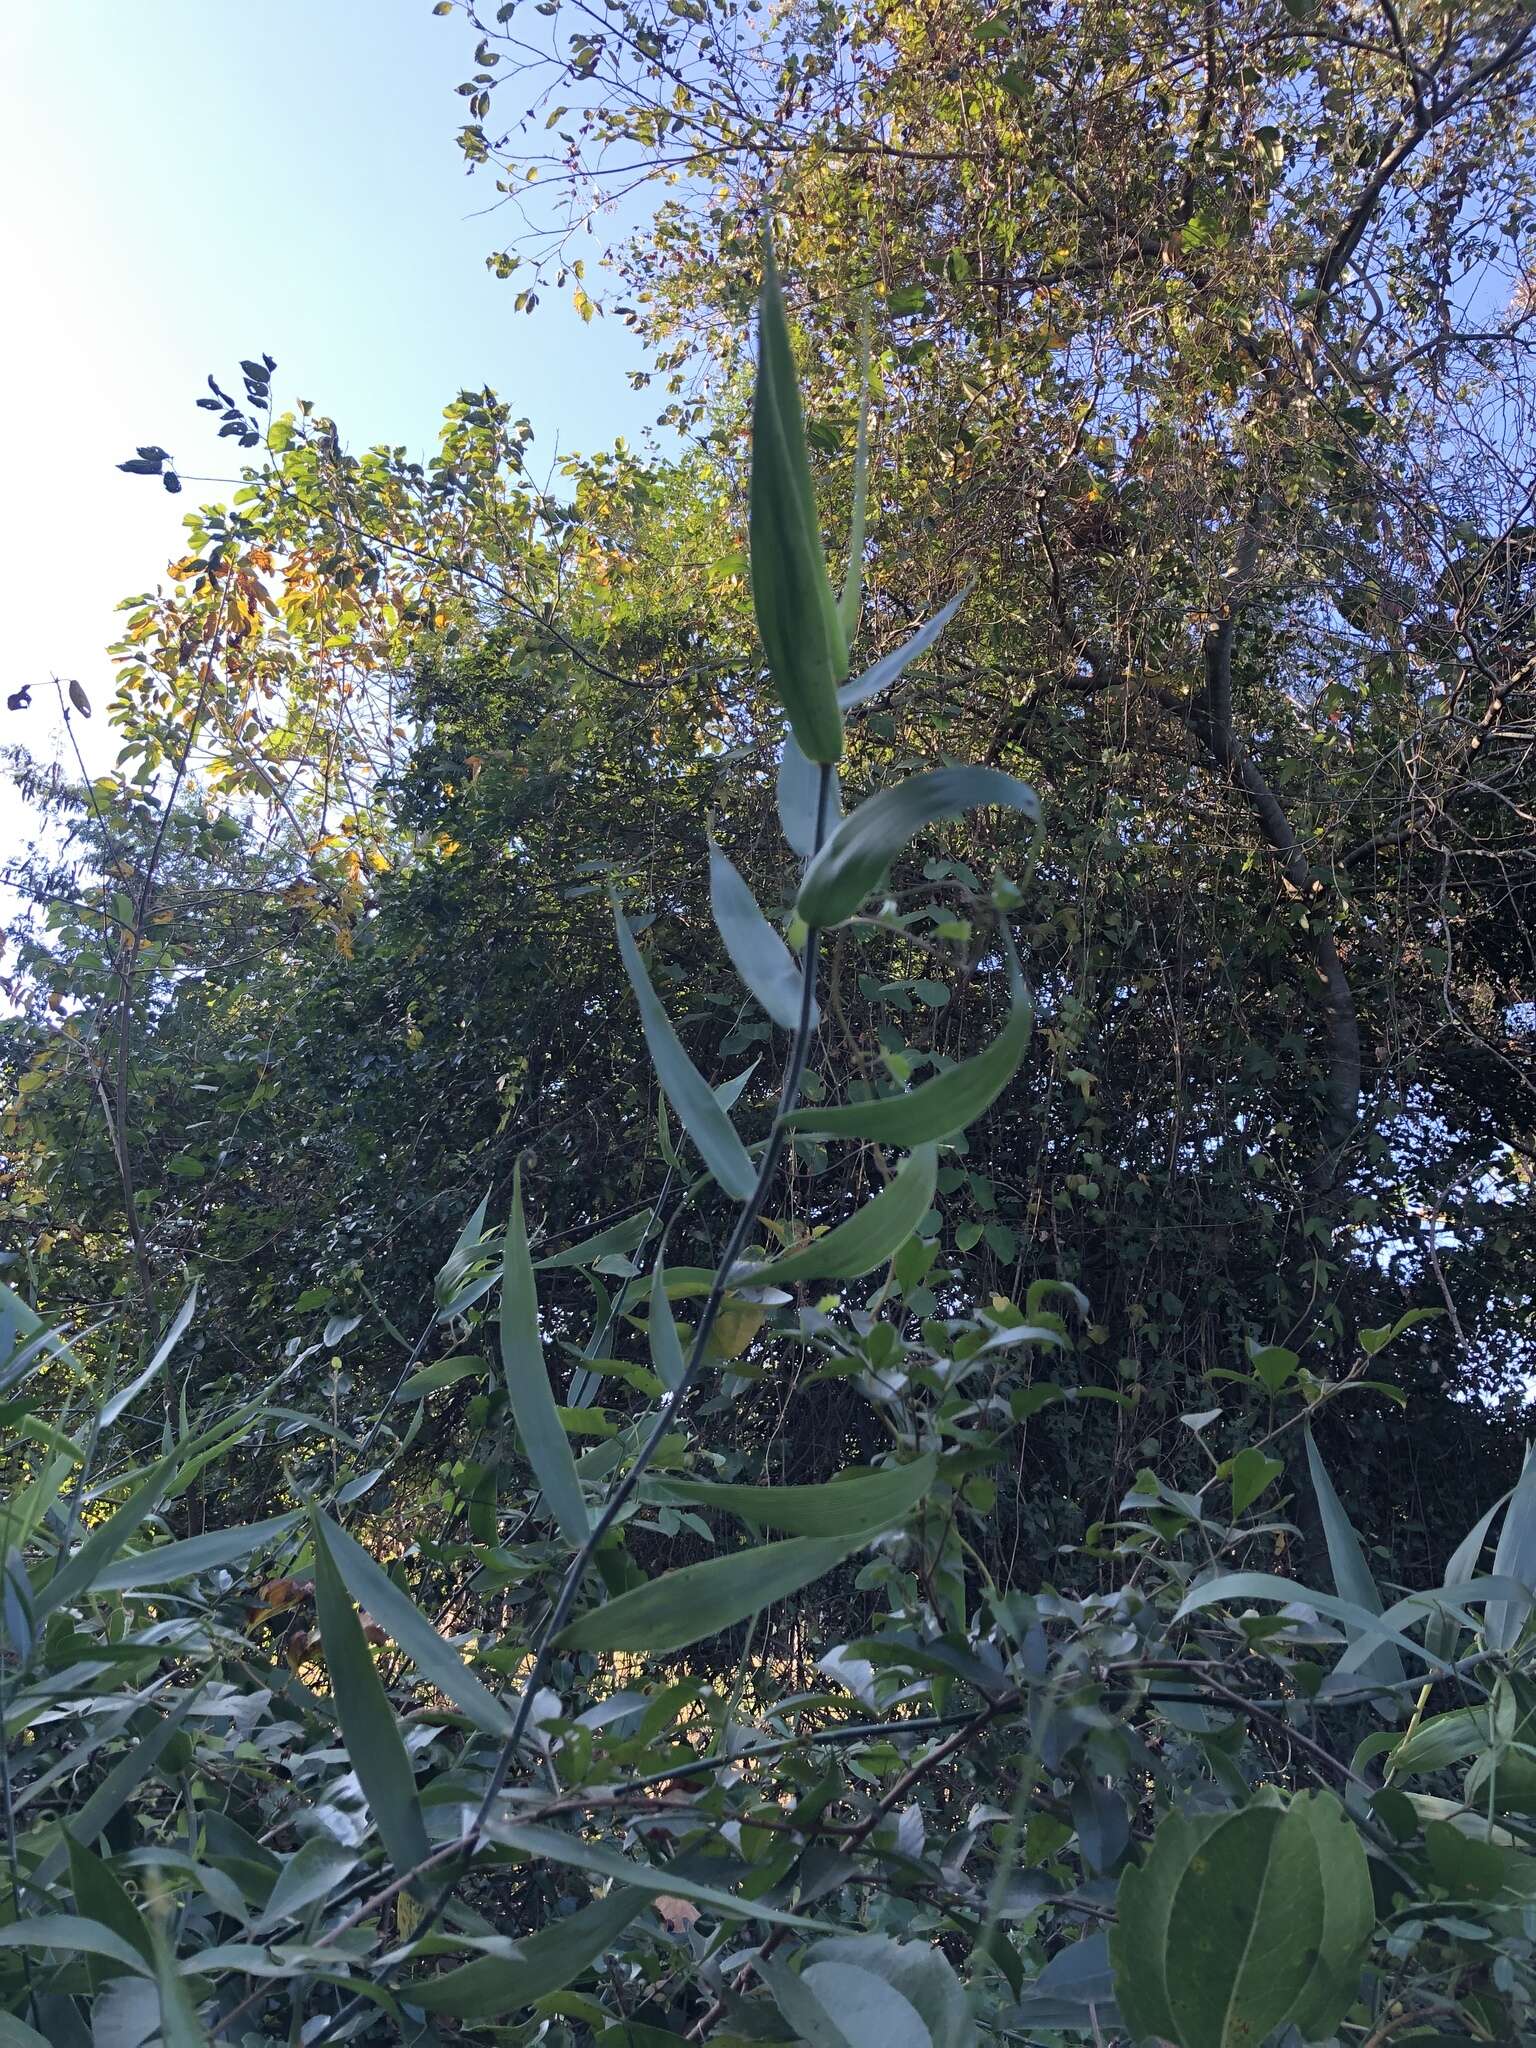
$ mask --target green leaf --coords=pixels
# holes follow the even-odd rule
[[[784,1119],[790,1128],[828,1136],[863,1139],[909,1147],[938,1142],[953,1137],[973,1123],[991,1106],[1018,1068],[1029,1043],[1034,1012],[1020,976],[1013,977],[1011,1011],[1001,1031],[983,1051],[904,1094],[833,1108],[804,1107]]]
[[[169,1585],[208,1571],[219,1570],[266,1547],[288,1534],[301,1519],[295,1511],[254,1524],[211,1532],[206,1535],[180,1540],[116,1560],[95,1572],[92,1583],[97,1592],[138,1590]]]
[[[846,649],[851,650],[857,633],[862,601],[862,574],[866,532],[869,452],[870,328],[867,302],[860,320],[860,365],[861,397],[857,429],[848,554],[844,584],[838,600],[838,612]]]
[[[1283,1470],[1283,1461],[1269,1456],[1252,1446],[1243,1448],[1231,1461],[1230,1476],[1233,1516],[1238,1518]]]
[[[834,2024],[840,2037],[852,2048],[933,2048],[929,2031],[912,2002],[885,1978],[852,1962],[825,1960],[808,1964],[799,1975],[799,1986]],[[770,1984],[778,2000],[783,1976],[777,1988]]]
[[[1033,791],[1019,779],[987,766],[941,769],[915,775],[867,800],[841,823],[804,874],[797,902],[798,912],[808,927],[826,929],[852,915],[880,880],[895,854],[926,824],[957,817],[983,804],[1014,808],[1038,826],[1041,808]]]
[[[779,755],[776,792],[778,812],[786,841],[801,860],[809,860],[817,850],[821,769],[804,757],[792,733],[787,734]],[[831,831],[840,819],[840,790],[835,768],[830,774],[825,830]]]
[[[208,2048],[209,2038],[201,2023],[187,1983],[178,1972],[176,1956],[157,1923],[154,1928],[155,1975],[160,2004],[161,2048]]]
[[[200,1687],[188,1690],[150,1733],[131,1747],[71,1817],[68,1838],[82,1845],[93,1845],[142,1780],[153,1771],[199,1697]],[[47,1853],[33,1875],[34,1890],[43,1891],[56,1880],[65,1867],[69,1842],[61,1838]]]
[[[655,992],[616,896],[611,898],[620,951],[640,1008],[643,1031],[660,1084],[718,1183],[735,1201],[747,1201],[756,1183],[752,1164],[730,1120],[682,1046]]]
[[[887,1187],[844,1223],[779,1258],[762,1265],[739,1265],[729,1277],[738,1288],[785,1284],[811,1279],[846,1279],[864,1276],[892,1256],[915,1230],[932,1205],[937,1175],[936,1147],[926,1144],[908,1155]]]
[[[1433,1716],[1398,1743],[1389,1755],[1389,1775],[1431,1773],[1446,1769],[1477,1754],[1488,1744],[1488,1714],[1484,1709],[1458,1708]]]
[[[1253,1572],[1223,1574],[1195,1586],[1180,1603],[1175,1619],[1216,1605],[1266,1599],[1288,1604],[1301,1602],[1372,1642],[1389,1641],[1432,1667],[1440,1662],[1391,1625],[1386,1617],[1374,1615],[1360,1605],[1298,1584],[1280,1576]]]
[[[827,573],[818,522],[791,342],[770,239],[765,235],[763,284],[758,319],[759,357],[754,399],[749,509],[749,547],[755,615],[773,681],[802,750],[813,763],[835,762],[844,750],[837,687],[847,674],[847,642]]]
[[[14,2015],[0,2012],[0,2048],[55,2048],[45,2037]]]
[[[1336,1493],[1313,1440],[1310,1428],[1304,1431],[1309,1471],[1323,1526],[1336,1593],[1377,1617],[1383,1610],[1382,1597],[1367,1564],[1361,1544]],[[1405,1675],[1400,1657],[1388,1643],[1378,1644],[1358,1667],[1366,1680],[1400,1684]]]
[[[964,590],[901,646],[875,663],[860,676],[842,685],[838,692],[839,705],[844,711],[854,708],[879,694],[902,675],[906,669],[934,646],[969,595],[968,587]]]
[[[136,1947],[111,1929],[94,1920],[74,1915],[36,1914],[17,1924],[0,1927],[0,1949],[16,1948],[98,1956],[117,1962],[136,1974],[148,1975],[147,1965]]]
[[[514,1419],[526,1455],[562,1534],[573,1547],[581,1547],[591,1530],[568,1438],[560,1421],[545,1364],[539,1326],[536,1287],[529,1252],[521,1197],[520,1162],[514,1173],[513,1203],[505,1240],[500,1317],[500,1337],[505,1378]]]
[[[639,1891],[648,1896],[673,1896],[687,1899],[734,1919],[751,1919],[782,1927],[817,1933],[826,1931],[821,1923],[756,1899],[739,1898],[731,1892],[671,1867],[636,1861],[613,1848],[541,1824],[501,1822],[493,1818],[487,1825],[488,1838],[535,1858],[545,1859]]]
[[[325,1835],[314,1835],[285,1860],[251,1932],[260,1935],[302,1912],[306,1907],[330,1897],[357,1865],[358,1854]]]
[[[425,1679],[452,1700],[480,1730],[503,1739],[511,1732],[513,1719],[436,1630],[426,1616],[369,1553],[337,1525],[322,1517],[327,1543],[348,1592],[387,1633]]]
[[[805,971],[757,905],[745,881],[711,836],[709,840],[711,904],[714,918],[729,957],[748,990],[770,1018],[787,1032],[798,1028],[805,999]],[[813,1027],[820,1019],[813,997],[808,1016]]]
[[[153,1962],[153,1947],[139,1909],[117,1876],[95,1851],[75,1840],[65,1828],[71,1884],[79,1916],[107,1927],[135,1950],[146,1964]],[[92,1969],[93,1982],[105,1981],[120,1972],[117,1964],[97,1962]]]
[[[1187,2048],[1247,2048],[1294,2023],[1309,2041],[1329,2036],[1357,1996],[1359,1969],[1375,1918],[1364,1848],[1338,1801],[1325,1792],[1299,1796],[1285,1809],[1264,1796],[1234,1813],[1212,1816],[1171,1815],[1161,1824],[1145,1862],[1122,1873],[1110,1943],[1117,1997],[1130,2032],[1139,2039],[1161,2037]]]
[[[686,1365],[667,1294],[667,1280],[662,1254],[658,1253],[651,1279],[648,1324],[648,1342],[653,1369],[665,1387],[672,1391],[681,1386],[685,1375]]]
[[[1494,1558],[1494,1574],[1515,1580],[1523,1586],[1536,1588],[1536,1448],[1528,1454],[1506,1511]],[[1521,1634],[1531,1608],[1530,1597],[1488,1605],[1483,1632],[1486,1647],[1499,1652],[1512,1648]]]
[[[636,1891],[621,1888],[534,1934],[517,1938],[511,1956],[489,1955],[440,1976],[399,1986],[399,1994],[407,2004],[462,2020],[485,2021],[516,2011],[567,1986],[622,1934],[641,1907]]]
[[[89,1594],[99,1583],[99,1575],[159,1503],[175,1461],[169,1457],[155,1463],[125,1503],[94,1529],[73,1555],[62,1562],[44,1587],[35,1595],[35,1610],[39,1620],[54,1609]]]
[[[575,1619],[556,1638],[557,1647],[592,1651],[631,1650],[663,1654],[678,1650],[732,1626],[825,1575],[857,1547],[864,1532],[852,1538],[817,1539],[799,1538],[763,1545],[664,1574]]]
[[[881,1934],[836,1936],[813,1943],[805,1957],[811,1965],[827,1961],[852,1963],[892,1984],[919,2013],[936,2048],[973,2048],[977,2032],[966,1991],[942,1950],[920,1940],[898,1941]]]
[[[929,1453],[908,1464],[853,1471],[826,1484],[779,1487],[719,1483],[666,1476],[664,1483],[668,1495],[705,1508],[728,1512],[753,1525],[786,1531],[793,1535],[820,1538],[850,1536],[900,1523],[931,1489],[936,1473],[936,1458]]]
[[[559,1253],[541,1257],[534,1262],[534,1271],[553,1270],[587,1266],[608,1253],[626,1253],[636,1248],[647,1234],[654,1216],[653,1209],[645,1208],[626,1219]]]
[[[398,1877],[427,1860],[430,1850],[412,1766],[356,1612],[331,1553],[324,1521],[312,1510],[310,1519],[314,1545],[316,1606],[334,1701],[347,1753],[371,1808],[376,1827]]]
[[[401,1384],[395,1395],[396,1401],[408,1401],[457,1383],[468,1377],[484,1374],[487,1368],[483,1357],[460,1356],[442,1360],[413,1375]]]

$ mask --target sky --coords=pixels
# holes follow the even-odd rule
[[[0,9],[0,71],[6,98],[0,126],[0,264],[10,310],[0,329],[7,477],[0,493],[0,576],[6,626],[0,644],[0,736],[51,758],[64,738],[49,677],[78,678],[99,707],[109,698],[118,601],[153,586],[180,547],[180,523],[190,504],[222,493],[190,482],[180,500],[114,467],[142,442],[166,447],[187,477],[230,470],[210,416],[194,409],[210,371],[237,393],[239,358],[271,353],[278,410],[305,396],[336,420],[349,446],[386,442],[429,453],[444,406],[461,387],[489,384],[534,423],[536,458],[641,438],[657,404],[625,381],[644,356],[617,320],[582,323],[564,295],[548,292],[532,318],[513,312],[514,286],[492,278],[483,258],[506,234],[488,175],[467,179],[454,138],[464,110],[453,88],[472,70],[473,38],[461,16],[434,17],[428,0],[133,0],[12,0]],[[81,732],[93,770],[115,751],[100,712]],[[8,714],[3,699],[31,683],[32,708]],[[21,820],[0,818],[0,852],[14,845]]]

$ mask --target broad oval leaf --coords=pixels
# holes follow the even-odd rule
[[[316,1608],[336,1710],[348,1755],[370,1806],[380,1837],[398,1877],[424,1863],[430,1850],[411,1763],[355,1609],[331,1553],[324,1521],[312,1512]]]
[[[675,1570],[623,1594],[569,1623],[556,1639],[557,1647],[590,1651],[633,1650],[665,1655],[730,1627],[825,1575],[857,1547],[865,1532],[851,1538],[797,1538],[756,1547]]]
[[[749,1156],[724,1110],[687,1054],[653,988],[617,897],[611,898],[620,951],[640,1009],[643,1030],[659,1082],[719,1185],[736,1201],[747,1201],[753,1190],[756,1178]]]
[[[754,401],[749,508],[749,548],[754,608],[772,679],[804,754],[813,762],[836,762],[843,750],[843,730],[836,689],[847,673],[847,643],[828,575],[817,517],[793,353],[771,243],[765,235],[764,277],[758,319],[759,356]]]
[[[505,1381],[520,1440],[562,1534],[576,1548],[585,1542],[591,1528],[571,1450],[550,1386],[539,1329],[536,1286],[528,1246],[521,1195],[519,1166],[514,1173],[513,1203],[505,1241],[500,1316],[500,1335]]]
[[[972,767],[939,769],[915,775],[869,799],[844,819],[806,871],[797,900],[798,912],[808,927],[825,929],[852,915],[878,882],[896,853],[925,825],[959,816],[974,808],[990,804],[1015,809],[1037,826],[1041,809],[1032,788],[998,768]]]
[[[787,1127],[835,1137],[857,1138],[909,1147],[938,1142],[957,1135],[984,1114],[1014,1075],[1029,1045],[1034,1012],[1021,978],[1014,977],[1010,1015],[993,1041],[981,1052],[903,1094],[830,1108],[805,1107],[786,1116]]]
[[[702,1507],[727,1511],[754,1525],[782,1530],[793,1535],[820,1538],[848,1536],[885,1527],[902,1520],[933,1486],[937,1459],[928,1453],[907,1465],[864,1469],[824,1484],[780,1487],[719,1483],[667,1476],[663,1482],[668,1495]]]
[[[1118,2002],[1136,2038],[1164,2037],[1186,2048],[1246,2048],[1291,2024],[1309,2041],[1328,2037],[1358,1994],[1358,1971],[1375,1917],[1364,1847],[1337,1800],[1325,1792],[1299,1796],[1285,1809],[1265,1798],[1224,1816],[1172,1815],[1160,1826],[1146,1861],[1123,1872],[1117,1898],[1118,1921],[1110,1936]]]
[[[876,662],[861,675],[842,685],[838,692],[838,702],[844,711],[854,708],[879,694],[900,677],[905,670],[934,646],[969,595],[969,586],[964,590],[903,644]]]
[[[463,1661],[456,1650],[442,1638],[427,1617],[369,1553],[329,1518],[321,1518],[328,1547],[349,1593],[413,1663],[421,1677],[439,1689],[482,1731],[503,1738],[511,1733],[513,1719]]]
[[[463,2020],[489,2020],[517,2010],[566,1987],[616,1941],[640,1909],[641,1896],[633,1890],[616,1889],[607,1896],[532,1935],[517,1939],[513,1956],[486,1956],[439,1976],[399,1986],[401,1998],[410,2005]]]
[[[736,1286],[780,1285],[812,1279],[846,1279],[862,1277],[886,1261],[910,1237],[933,1203],[937,1171],[937,1151],[932,1144],[915,1149],[903,1161],[891,1183],[847,1221],[767,1264],[737,1266],[730,1277]]]
[[[806,1000],[806,973],[757,904],[738,870],[711,837],[709,841],[711,907],[726,951],[746,987],[767,1014],[779,1027],[792,1032],[799,1027]],[[813,1027],[820,1017],[812,994],[809,1003],[809,1022]]]

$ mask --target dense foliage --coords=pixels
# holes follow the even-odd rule
[[[759,9],[730,0],[552,0],[479,21],[464,151],[510,189],[557,194],[497,264],[529,310],[552,281],[603,308],[570,235],[635,180],[665,179],[657,211],[608,276],[651,344],[681,454],[571,457],[558,497],[532,480],[528,426],[486,390],[459,395],[432,461],[349,447],[312,405],[276,416],[267,356],[198,401],[250,463],[124,624],[110,776],[10,764],[42,827],[13,871],[0,1087],[3,1824],[0,2042],[631,2038],[950,2048],[973,2042],[1522,2040],[1536,2030],[1536,1468],[1521,1459],[1531,1328],[1533,679],[1531,14],[1359,6]],[[157,443],[123,466],[181,488]]]

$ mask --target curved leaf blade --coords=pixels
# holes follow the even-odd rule
[[[555,1640],[559,1648],[591,1651],[632,1650],[664,1654],[681,1649],[732,1626],[826,1575],[858,1546],[861,1536],[824,1539],[796,1538],[760,1546],[678,1569],[625,1593],[569,1623]]]
[[[445,1974],[400,1987],[400,1996],[410,2005],[463,2020],[489,2020],[513,2012],[566,1987],[619,1938],[641,1907],[640,1895],[631,1889],[620,1889],[532,1935],[517,1939],[515,1956],[486,1956]]]
[[[958,1135],[987,1111],[1015,1074],[1027,1051],[1032,1032],[1033,1007],[1021,978],[1014,977],[1009,1017],[993,1041],[981,1052],[903,1094],[830,1108],[806,1106],[785,1118],[788,1128],[834,1137],[855,1138],[909,1147],[940,1142]]]
[[[885,1262],[910,1237],[933,1203],[937,1172],[937,1149],[931,1144],[918,1147],[904,1159],[891,1183],[847,1221],[767,1264],[737,1266],[730,1277],[735,1286],[781,1285],[810,1279],[849,1279],[861,1277]]]
[[[821,1923],[756,1899],[740,1898],[721,1887],[684,1874],[674,1867],[638,1862],[613,1848],[546,1825],[503,1821],[493,1818],[487,1822],[487,1837],[532,1857],[546,1859],[635,1890],[647,1896],[670,1896],[688,1899],[733,1918],[758,1920],[768,1924],[820,1934],[827,1930]]]
[[[325,1523],[312,1512],[316,1607],[336,1711],[347,1751],[397,1876],[403,1876],[426,1860],[430,1850],[412,1766],[356,1612],[330,1550]]]
[[[936,1473],[936,1458],[929,1453],[906,1465],[864,1469],[826,1484],[779,1487],[722,1483],[666,1477],[667,1494],[695,1505],[729,1512],[748,1523],[806,1537],[836,1538],[879,1529],[902,1520],[932,1488]]]
[[[715,921],[727,953],[746,987],[772,1021],[791,1033],[798,1028],[804,996],[805,972],[761,910],[739,872],[711,836],[709,841],[711,905]],[[816,1024],[818,1012],[813,998],[810,1007],[811,1024]]]
[[[1383,1609],[1382,1597],[1367,1564],[1360,1541],[1335,1490],[1308,1427],[1304,1432],[1309,1471],[1321,1518],[1336,1593],[1378,1617]],[[1401,1683],[1405,1675],[1401,1659],[1389,1643],[1377,1643],[1359,1667],[1363,1677],[1389,1683]]]
[[[755,1175],[747,1152],[724,1110],[684,1049],[654,989],[616,896],[611,899],[620,951],[641,1012],[642,1028],[662,1088],[718,1183],[735,1201],[746,1201],[754,1188]]]
[[[439,1689],[483,1732],[502,1738],[510,1734],[513,1719],[432,1625],[429,1619],[369,1553],[329,1518],[321,1517],[327,1542],[347,1591],[389,1635],[397,1647],[411,1660],[420,1676]]]
[[[558,1413],[545,1364],[538,1321],[537,1292],[528,1244],[521,1194],[519,1165],[515,1170],[512,1208],[505,1240],[500,1313],[500,1338],[505,1380],[519,1438],[561,1532],[574,1548],[586,1541],[590,1524],[568,1439]]]
[[[653,1269],[649,1299],[648,1340],[652,1367],[665,1387],[674,1392],[682,1385],[686,1370],[686,1364],[667,1294],[667,1283],[663,1257],[659,1252]]]
[[[806,870],[796,906],[807,927],[826,929],[853,914],[880,880],[896,853],[924,826],[960,816],[971,809],[991,805],[1014,809],[1038,827],[1041,813],[1036,793],[1019,779],[995,768],[973,767],[939,769],[918,774],[872,797],[845,818]]]
[[[876,662],[860,676],[842,685],[838,692],[839,705],[846,712],[876,696],[897,680],[910,665],[932,649],[971,593],[968,586],[903,644]]]
[[[843,732],[836,687],[847,675],[847,644],[828,576],[818,522],[790,335],[770,239],[765,235],[764,274],[758,317],[759,357],[754,399],[749,507],[749,549],[754,610],[773,681],[805,756],[813,762],[835,762],[843,750]]]

